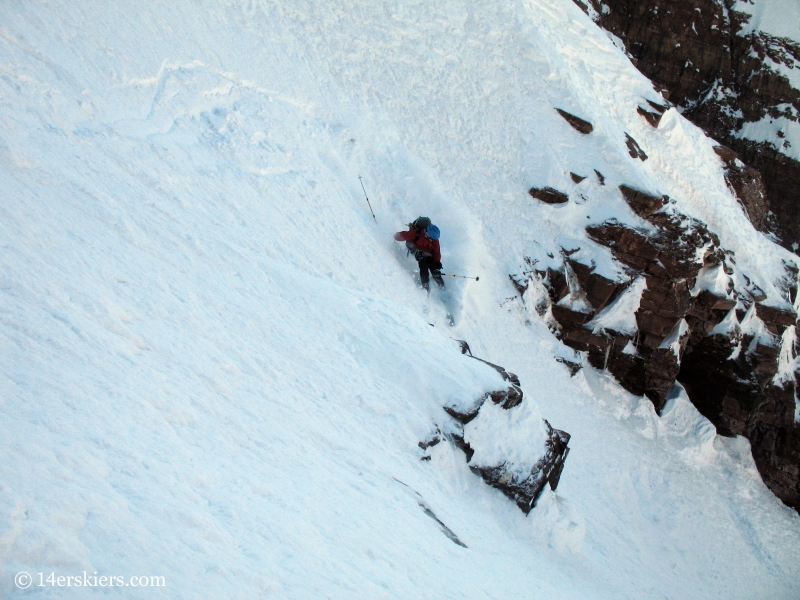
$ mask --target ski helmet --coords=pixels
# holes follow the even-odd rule
[[[435,225],[431,224],[426,227],[426,233],[431,239],[435,240],[439,239],[440,235],[440,229]]]

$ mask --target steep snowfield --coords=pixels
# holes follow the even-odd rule
[[[528,257],[543,264],[558,247],[590,249],[583,227],[616,216],[644,227],[616,190],[624,182],[670,196],[681,211],[704,220],[776,306],[786,303],[775,283],[791,256],[754,231],[725,185],[712,141],[672,110],[655,131],[636,112],[637,103],[659,97],[608,38],[569,0],[504,3],[447,1],[422,3],[184,2],[5,4],[0,8],[0,508],[0,597],[24,595],[13,583],[16,572],[34,574],[32,590],[51,597],[86,598],[86,590],[39,585],[39,575],[165,576],[167,587],[147,589],[148,597],[546,598],[789,598],[800,594],[800,518],[765,489],[743,439],[720,439],[678,388],[659,418],[648,400],[626,394],[609,376],[586,367],[573,378],[552,356],[574,357],[515,294],[507,276]],[[447,420],[442,404],[503,387],[495,370],[461,355],[454,339],[467,339],[474,353],[519,374],[526,397],[509,429],[512,440],[537,440],[540,416],[572,434],[571,451],[557,493],[547,491],[529,516],[470,472],[461,452],[441,442],[424,462],[416,443]],[[447,291],[427,299],[413,284],[414,263],[390,235],[422,213],[442,228],[445,271],[480,276],[480,282],[447,278]],[[525,193],[531,185],[558,187],[573,198],[558,208],[538,203]],[[595,132],[583,137],[557,115],[555,106],[593,121]],[[635,138],[650,160],[630,159],[624,133]],[[605,253],[591,249],[602,273],[615,269]],[[357,175],[362,175],[378,220],[373,223]],[[500,438],[496,452],[532,451]],[[456,327],[446,327],[445,306],[456,316]],[[456,545],[430,511],[466,546]],[[508,414],[497,415],[498,438]],[[589,177],[574,185],[569,171]]]

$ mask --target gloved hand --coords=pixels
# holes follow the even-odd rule
[[[434,270],[440,270],[444,267],[443,266],[441,262],[433,262],[432,265],[431,265]]]

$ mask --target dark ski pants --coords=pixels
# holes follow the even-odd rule
[[[418,261],[420,273],[420,280],[423,288],[429,291],[429,272],[440,288],[444,288],[444,282],[440,270],[432,267],[434,262],[433,257],[426,257]]]

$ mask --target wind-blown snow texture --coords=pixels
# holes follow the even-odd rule
[[[727,188],[711,140],[671,109],[656,131],[635,113],[641,98],[659,100],[651,85],[572,1],[468,2],[184,2],[5,4],[0,7],[0,427],[0,596],[16,596],[15,572],[166,577],[167,588],[149,588],[147,597],[546,598],[789,598],[800,594],[800,518],[764,488],[744,439],[722,439],[677,388],[660,418],[648,400],[629,395],[606,375],[585,367],[573,379],[552,355],[572,356],[517,299],[508,279],[525,255],[542,261],[559,246],[589,250],[583,227],[618,215],[647,229],[616,191],[621,182],[671,196],[682,211],[706,222],[775,305],[784,303],[774,284],[788,255],[754,230]],[[558,493],[547,491],[529,517],[470,471],[462,453],[444,442],[432,447],[430,461],[421,461],[415,444],[446,419],[442,404],[504,386],[495,370],[461,355],[451,337],[468,340],[473,352],[518,374],[525,392],[520,423],[540,415],[574,436]],[[480,276],[480,282],[447,279],[447,295],[427,301],[413,283],[414,264],[390,235],[421,213],[441,227],[445,271]],[[531,185],[561,188],[573,199],[559,208],[538,203],[525,193]],[[572,130],[553,107],[573,112],[595,124],[590,137]],[[83,598],[86,590],[33,586],[48,597]],[[651,158],[645,163],[627,156],[626,131]],[[616,277],[608,253],[594,249],[598,272]],[[357,179],[362,174],[378,219],[373,223]],[[446,328],[443,302],[456,315],[456,328]],[[467,547],[456,545],[422,505]],[[574,185],[569,171],[590,177]]]

